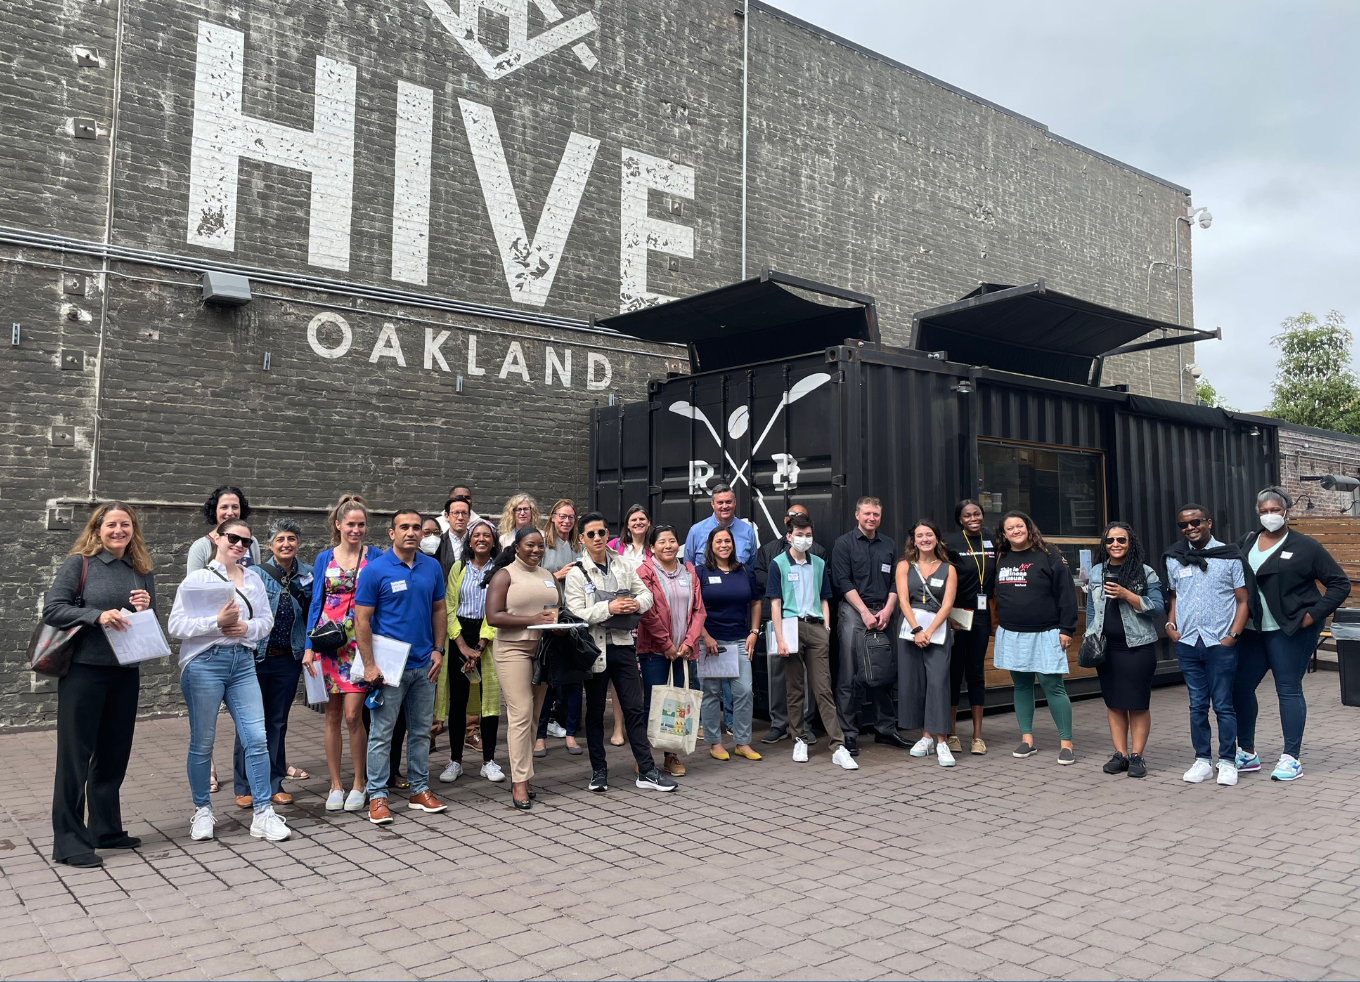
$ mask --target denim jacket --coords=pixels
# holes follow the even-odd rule
[[[1145,565],[1143,569],[1147,580],[1146,594],[1140,597],[1142,609],[1136,610],[1126,601],[1120,600],[1119,605],[1128,647],[1135,647],[1155,642],[1157,638],[1155,615],[1162,613],[1165,607],[1161,582],[1155,571]],[[1103,564],[1096,564],[1089,574],[1086,607],[1086,637],[1102,633],[1106,607],[1103,591]]]
[[[307,647],[307,632],[308,608],[300,606],[291,595],[287,598],[294,608],[294,620],[291,632],[291,645],[295,658],[300,661]],[[272,576],[262,572],[260,576],[270,603],[271,612],[277,617],[278,606],[284,589]],[[312,592],[313,571],[311,566],[303,563],[295,557],[296,572],[293,580],[304,594],[310,596]],[[257,643],[255,657],[257,662],[265,659],[269,639],[267,635]],[[278,568],[272,556],[262,564]]]

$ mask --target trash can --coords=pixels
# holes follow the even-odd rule
[[[1347,706],[1360,707],[1360,609],[1338,609],[1333,618],[1331,631],[1337,647],[1342,704]]]

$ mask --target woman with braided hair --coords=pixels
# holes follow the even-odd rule
[[[1154,616],[1164,609],[1162,586],[1157,573],[1146,563],[1141,543],[1129,523],[1116,521],[1106,525],[1089,578],[1086,605],[1086,638],[1104,637],[1105,657],[1097,666],[1115,752],[1103,768],[1106,774],[1126,773],[1133,778],[1146,777],[1146,766],[1143,755],[1150,731],[1150,693],[1156,664]]]

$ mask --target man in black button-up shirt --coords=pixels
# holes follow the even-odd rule
[[[883,514],[878,498],[864,497],[857,502],[855,515],[857,528],[839,537],[834,544],[831,566],[833,587],[841,597],[839,612],[839,662],[835,689],[839,718],[848,750],[857,755],[857,714],[861,702],[859,681],[855,677],[855,650],[866,631],[888,631],[896,612],[897,600],[893,570],[897,557],[895,544],[892,539],[877,532]],[[897,734],[896,715],[888,685],[870,689],[875,715],[876,741],[908,749],[910,745]]]

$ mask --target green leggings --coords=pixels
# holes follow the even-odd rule
[[[1036,673],[1046,698],[1049,709],[1061,740],[1071,741],[1072,737],[1072,713],[1070,700],[1066,692],[1062,675],[1011,671],[1014,689],[1014,710],[1021,734],[1032,733],[1035,705],[1034,684]]]

